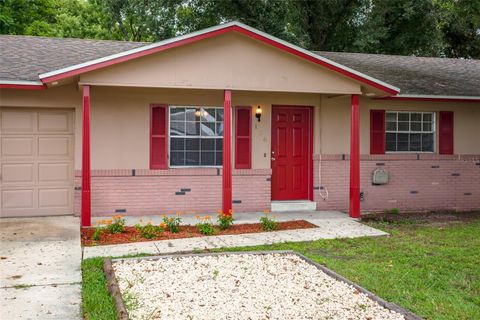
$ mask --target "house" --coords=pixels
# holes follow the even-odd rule
[[[90,225],[90,215],[125,214],[133,215],[177,212],[210,212],[215,210],[246,212],[272,210],[343,210],[357,218],[361,211],[379,211],[391,208],[406,210],[467,210],[480,209],[480,61],[330,52],[310,52],[238,22],[232,22],[156,43],[144,43],[1,35],[0,105],[1,127],[1,216],[81,214],[83,226]]]

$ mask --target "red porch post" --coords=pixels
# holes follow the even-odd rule
[[[82,181],[81,216],[81,223],[82,227],[91,226],[91,205],[90,182],[90,86],[86,85],[83,88],[83,128],[82,151]]]
[[[349,215],[353,218],[360,218],[360,126],[359,103],[359,95],[351,95],[351,117],[350,152],[350,185],[349,208]]]
[[[232,182],[231,149],[231,90],[224,90],[224,119],[223,142],[223,163],[222,186],[222,209],[225,214],[230,214],[232,207]]]

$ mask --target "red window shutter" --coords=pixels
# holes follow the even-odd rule
[[[251,107],[236,107],[236,113],[235,117],[236,121],[235,128],[235,169],[251,169],[251,144],[252,128],[251,113],[252,115]]]
[[[370,154],[385,154],[385,110],[370,110]]]
[[[167,126],[168,112],[168,106],[164,105],[151,105],[151,113],[150,140],[150,169],[168,169],[168,135],[167,131],[168,125]]]
[[[454,117],[453,112],[449,111],[440,111],[439,114],[439,154],[453,154],[454,150],[454,144],[453,140],[454,130]]]

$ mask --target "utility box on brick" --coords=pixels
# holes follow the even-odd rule
[[[372,174],[372,184],[375,185],[383,185],[388,183],[389,179],[389,174],[387,170],[382,168],[378,168],[374,170]]]

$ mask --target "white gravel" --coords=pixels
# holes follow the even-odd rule
[[[119,285],[131,319],[248,319],[252,320],[261,319],[371,319],[405,319],[402,315],[388,310],[347,284],[336,280],[293,254],[281,253],[264,255],[244,254],[165,258],[154,260],[127,260],[114,262],[114,268]]]

